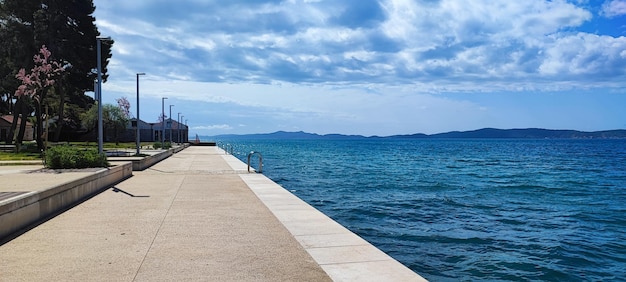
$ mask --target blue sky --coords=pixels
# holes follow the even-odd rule
[[[472,130],[486,127],[570,129],[590,131],[626,128],[626,0],[530,0],[520,1],[498,0],[233,0],[226,1],[191,0],[94,0],[96,23],[103,36],[111,36],[115,41],[108,82],[103,85],[103,102],[114,104],[116,98],[127,97],[131,103],[131,112],[136,113],[136,72],[146,72],[140,79],[140,119],[155,122],[161,111],[162,96],[165,100],[166,116],[171,103],[174,120],[181,113],[188,122],[191,135],[266,133],[278,130],[387,136],[395,134],[436,133],[458,130]]]

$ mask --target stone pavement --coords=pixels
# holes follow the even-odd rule
[[[133,176],[126,180],[25,233],[0,247],[0,281],[331,281],[424,281],[419,276],[297,198],[261,174],[248,174],[246,165],[215,147],[196,147],[192,146],[143,171],[133,172]]]

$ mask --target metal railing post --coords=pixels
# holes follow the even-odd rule
[[[248,155],[247,158],[248,172],[252,172],[250,170],[251,156],[257,154],[259,157],[259,168],[257,172],[260,173],[262,173],[263,164],[262,161],[263,160],[262,155],[260,152],[251,151]]]

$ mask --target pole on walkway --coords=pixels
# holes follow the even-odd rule
[[[169,105],[169,130],[170,128],[169,137],[169,142],[172,143],[172,117],[171,119],[172,112],[171,114],[172,108],[175,105]]]
[[[164,143],[165,141],[164,137],[165,135],[165,123],[164,106],[164,100],[169,98],[165,97],[162,97],[162,113],[161,120],[162,124],[161,141],[161,146],[164,147]]]
[[[139,123],[140,119],[139,102],[139,76],[141,75],[145,75],[145,73],[137,73],[136,76],[136,104],[137,110],[136,108],[137,113],[136,122],[136,155],[140,155],[140,130]]]

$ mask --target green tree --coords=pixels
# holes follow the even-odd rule
[[[113,139],[117,144],[119,141],[119,136],[124,133],[129,122],[129,118],[127,114],[125,114],[124,109],[120,106],[115,106],[111,104],[103,104],[102,109],[103,132],[107,135],[109,133],[113,133]],[[95,130],[97,126],[97,103],[81,116],[83,124],[83,126],[89,130]],[[106,135],[103,140],[109,140]]]
[[[23,58],[31,58],[39,46],[46,45],[54,56],[54,60],[62,62],[66,66],[71,66],[57,82],[41,103],[50,106],[50,114],[57,117],[57,124],[53,140],[60,138],[64,127],[69,123],[70,129],[76,130],[80,124],[80,115],[92,106],[94,101],[84,93],[93,90],[93,82],[97,75],[95,71],[97,65],[96,44],[96,37],[100,35],[97,29],[93,15],[95,8],[92,0],[1,0],[0,5],[0,39],[11,44],[4,46],[0,52],[0,63],[7,60],[11,62],[10,67],[3,70],[0,66],[0,77],[14,77],[21,68],[32,69],[32,62]],[[111,54],[112,41],[102,45],[103,83],[107,78],[107,67]],[[2,91],[4,85],[16,87],[17,83],[8,81],[0,84],[0,94],[4,95],[5,108],[10,108],[14,97],[6,98],[8,91]]]
[[[58,59],[68,63],[72,66],[66,75],[57,86],[50,101],[59,119],[53,140],[60,138],[66,119],[77,124],[73,119],[78,116],[74,112],[66,113],[66,105],[71,104],[88,106],[91,102],[85,99],[84,92],[93,90],[93,83],[97,75],[94,70],[97,66],[96,43],[95,38],[100,35],[97,29],[93,15],[95,8],[92,0],[53,1],[48,0],[45,9],[41,9],[36,13],[35,20],[36,24],[35,41],[47,44]],[[103,83],[108,79],[107,67],[111,54],[112,41],[102,41],[103,75]]]
[[[10,52],[12,48],[6,46],[10,46],[14,44],[14,39],[8,31],[6,23],[0,20],[0,41],[3,45],[0,49],[0,114],[4,115],[12,112],[14,103],[12,98],[16,88],[17,88],[17,81],[15,77],[15,56]],[[0,19],[2,19],[2,10],[0,10]]]
[[[2,95],[2,105],[0,108],[3,114],[13,114],[13,123],[7,135],[7,145],[12,143],[14,134],[18,120],[26,118],[32,110],[28,96],[18,97],[14,97],[14,93],[20,83],[15,76],[20,68],[31,69],[33,65],[32,55],[36,54],[32,35],[30,31],[32,24],[32,12],[28,12],[35,9],[37,5],[36,1],[16,1],[4,0],[0,2],[0,39],[2,43],[2,48],[0,48],[0,95]],[[22,122],[21,129],[16,139],[21,140],[23,137],[26,123]]]

